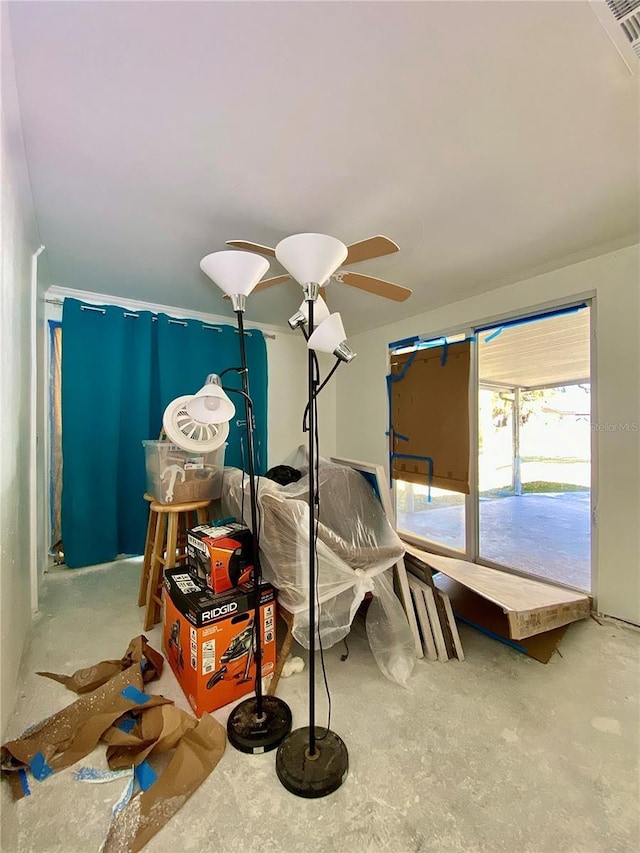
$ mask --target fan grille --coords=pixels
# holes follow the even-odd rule
[[[181,408],[177,413],[175,420],[175,424],[182,435],[194,441],[207,442],[219,436],[221,432],[221,425],[217,424],[204,424],[194,420],[192,416],[187,412],[185,408]]]
[[[607,4],[616,18],[618,20],[619,20],[635,10],[640,6],[640,0],[606,0]]]

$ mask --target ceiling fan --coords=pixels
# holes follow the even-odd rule
[[[337,282],[360,289],[378,296],[400,302],[404,301],[413,293],[409,288],[371,276],[347,270],[337,271],[332,277]],[[379,257],[397,252],[399,248],[395,242],[384,236],[379,235],[353,243],[347,247],[348,253],[343,265],[348,265]],[[244,240],[228,240],[226,244],[235,248],[272,257],[276,256],[275,249],[270,247]],[[253,292],[257,292],[291,279],[290,274],[282,274],[259,282]],[[324,288],[328,281],[321,284]]]

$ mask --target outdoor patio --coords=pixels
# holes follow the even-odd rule
[[[588,591],[591,587],[590,564],[590,491],[538,493],[501,497],[480,497],[480,556],[485,559],[534,574],[540,577]],[[464,506],[448,506],[409,513],[398,512],[398,528],[450,548],[461,548],[460,531],[464,529]]]

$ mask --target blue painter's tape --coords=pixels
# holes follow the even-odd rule
[[[49,765],[41,752],[37,752],[33,757],[30,763],[30,768],[35,778],[39,781],[43,781],[51,775],[53,774],[53,770]]]
[[[587,303],[581,303],[577,305],[535,314],[528,317],[505,321],[501,323],[481,326],[475,329],[476,334],[484,331],[493,330],[498,327],[501,329],[508,328],[558,316],[574,313],[587,307]],[[491,339],[490,335],[487,340]]]
[[[418,336],[411,337],[395,341],[388,344],[388,348],[391,350],[403,348],[410,346],[417,343],[420,340]]]
[[[25,796],[31,795],[31,791],[28,783],[28,779],[26,771],[24,768],[19,768],[18,775],[23,792]]]
[[[118,723],[117,728],[123,732],[128,734],[132,731],[136,724],[136,721],[132,718],[125,718]]]
[[[503,326],[499,326],[495,331],[490,334],[485,338],[484,343],[486,343],[490,342],[500,335],[503,330]]]
[[[126,699],[135,702],[140,705],[146,704],[149,700],[149,696],[137,688],[133,685],[129,685],[121,691],[121,696]]]
[[[527,653],[525,647],[509,639],[497,634],[486,628],[456,613],[455,614],[456,618],[483,634],[504,644],[522,653]]]
[[[142,761],[135,769],[135,776],[143,792],[149,789],[157,779],[157,775],[151,766],[147,761]]]
[[[427,482],[428,489],[427,496],[427,502],[431,503],[431,491],[434,465],[432,457],[416,455],[392,452],[390,455],[390,470],[392,470],[394,458],[400,458],[417,460],[426,462],[428,467]]]

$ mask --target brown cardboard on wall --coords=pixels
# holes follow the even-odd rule
[[[398,376],[411,358],[411,363],[402,379],[391,382],[392,452],[409,456],[430,457],[433,461],[431,485],[469,494],[469,406],[470,342],[463,342],[391,356],[391,376]],[[425,460],[399,457],[393,458],[393,478],[427,485],[429,468]]]

